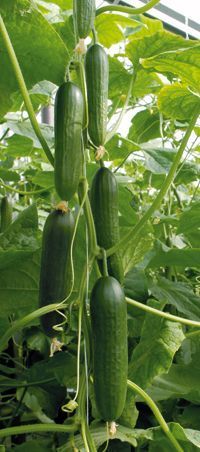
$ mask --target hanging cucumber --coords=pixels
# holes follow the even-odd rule
[[[73,215],[64,202],[61,202],[54,211],[51,212],[47,218],[43,231],[41,265],[39,293],[39,304],[41,308],[52,303],[60,302],[66,298],[71,289],[72,272],[71,265],[71,246],[75,223]],[[51,312],[41,317],[41,324],[46,334],[51,337],[55,337],[56,333],[52,328],[53,326],[62,322],[63,318],[61,315],[56,312]]]
[[[77,190],[82,166],[82,145],[81,141],[82,137],[83,117],[83,111],[84,105],[83,98],[80,88],[70,81],[69,81],[62,84],[57,91],[55,103],[55,184],[56,190],[61,199],[68,201],[70,200]]]
[[[0,214],[1,221],[1,225],[0,232],[4,232],[12,222],[12,205],[7,196],[4,196],[1,200],[1,216]]]
[[[106,250],[115,245],[120,239],[119,229],[118,208],[118,190],[116,178],[112,172],[107,167],[101,167],[96,173],[93,179],[91,189],[90,197],[91,205],[96,231],[98,245]],[[124,274],[121,257],[119,251],[107,258],[108,271],[109,275],[113,276],[121,283],[123,283]],[[102,263],[100,260],[99,263],[100,268],[102,271]]]
[[[125,298],[124,293],[116,278],[105,276],[97,280],[92,290],[90,306],[93,344],[93,370],[95,399],[98,410],[103,420],[111,422],[119,418],[122,413],[125,403],[127,387],[128,357],[127,334],[127,315]]]
[[[95,14],[96,8],[95,4],[95,0],[74,0],[73,3],[73,12],[74,18],[76,22],[76,26],[79,38],[81,39],[85,39],[90,33],[94,25]]]
[[[102,46],[98,44],[93,44],[88,50],[86,54],[85,63],[86,77],[88,101],[88,105],[89,121],[88,130],[90,138],[94,145],[98,147],[104,145],[106,137],[107,117],[108,82],[109,69],[108,64],[108,58],[106,53]]]

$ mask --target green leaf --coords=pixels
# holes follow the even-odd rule
[[[32,205],[21,212],[13,223],[9,226],[5,232],[0,235],[0,297],[2,305],[0,316],[4,316],[8,314],[14,313],[18,314],[19,310],[23,308],[26,312],[32,310],[37,306],[38,300],[38,287],[39,275],[40,253],[40,233],[38,236],[38,219],[36,206]]]
[[[38,171],[32,178],[32,182],[37,185],[45,188],[54,187],[54,172],[52,171]]]
[[[143,270],[139,268],[135,267],[130,271],[126,274],[125,283],[125,288],[124,288],[126,296],[135,300],[142,302],[142,303],[146,301],[148,297],[148,286],[147,279]],[[132,307],[128,305],[128,307]]]
[[[103,444],[107,442],[107,438],[108,438],[107,432],[105,428],[105,424],[95,422],[94,427],[93,424],[90,428],[90,431],[94,440],[97,449]],[[122,443],[127,442],[133,446],[134,447],[136,447],[137,443],[134,430],[132,430],[121,425],[118,425],[116,433],[114,436],[115,439],[119,439]],[[75,444],[78,450],[82,450],[83,446],[84,448],[83,441],[81,434],[74,436]],[[69,452],[72,450],[68,448],[71,447],[71,442],[67,442],[65,445],[58,448],[58,452]]]
[[[17,135],[23,136],[28,138],[32,140],[35,148],[43,149],[42,148],[41,144],[38,140],[34,132],[31,124],[29,120],[23,121],[16,121],[8,120],[7,122],[7,126]],[[42,133],[50,147],[54,147],[54,129],[52,126],[45,124],[41,124],[40,127]]]
[[[152,111],[147,109],[137,113],[133,118],[131,122],[131,126],[129,130],[128,138],[137,143],[143,143],[147,141],[151,140],[155,138],[160,137],[160,120],[159,113],[155,113]]]
[[[195,320],[199,321],[200,315],[200,297],[194,294],[189,288],[186,284],[178,282],[173,282],[163,277],[159,277],[155,283],[151,283],[149,287],[151,291],[152,295],[162,302],[164,302],[173,306],[188,319]]]
[[[9,181],[10,182],[17,182],[21,179],[20,178],[19,174],[15,171],[8,170],[4,168],[2,168],[0,166],[0,178],[7,182]]]
[[[0,10],[15,50],[23,74],[28,88],[30,88],[38,82],[42,80],[47,80],[58,85],[63,81],[66,67],[69,57],[67,49],[63,42],[54,29],[34,6],[34,3],[27,0],[9,0],[9,4],[6,0],[1,0]],[[19,89],[4,45],[0,38],[1,59],[0,64],[1,77],[0,86],[0,116],[3,116],[12,106],[12,102],[11,95]]]
[[[30,452],[35,452],[37,449],[37,452],[49,452],[53,450],[53,443],[52,438],[46,439],[42,439],[38,437],[37,439],[28,440],[25,442],[19,445],[15,446],[14,451],[17,452],[27,452],[27,450]],[[0,452],[3,452],[1,449],[0,450]]]
[[[172,423],[172,421],[169,425],[171,433],[172,433],[182,447],[184,451],[191,452],[195,452],[199,450],[200,442],[200,432],[198,431],[187,429],[183,429],[182,426],[177,423]],[[150,445],[149,452],[157,452],[159,449],[159,452],[174,452],[174,448],[169,440],[162,430],[160,428],[153,431],[153,441]]]
[[[181,325],[173,322],[167,321],[163,318],[157,317],[153,314],[148,313],[145,317],[139,344],[135,348],[132,354],[129,365],[129,378],[142,387],[145,388],[150,385],[153,379],[160,374],[167,372],[171,366],[174,355],[179,348],[184,338]],[[153,307],[158,309],[162,308],[161,304],[151,300],[148,304]]]
[[[192,93],[186,86],[179,83],[175,83],[169,86],[164,86],[161,90],[158,95],[158,106],[160,111],[166,116],[170,118],[175,119],[183,120],[191,118],[194,110],[198,104],[200,107],[200,101],[199,97]]]
[[[145,156],[145,167],[154,174],[167,174],[170,168],[174,158],[177,152],[173,149],[159,148],[152,149],[152,147],[147,146],[146,148],[143,144],[142,149]],[[152,146],[151,143],[150,146]]]
[[[113,161],[120,160],[120,164],[123,159],[124,159],[128,157],[131,153],[140,149],[140,146],[130,140],[120,136],[121,135],[115,134],[112,138],[106,145],[106,149],[108,152],[108,159]]]
[[[182,233],[186,235],[187,237],[187,234],[197,230],[199,229],[200,221],[199,223],[200,213],[200,203],[198,202],[191,204],[189,207],[184,210],[180,217],[179,221],[179,225],[177,231],[178,234]]]
[[[124,272],[125,274],[134,267],[137,263],[141,261],[152,246],[153,242],[153,238],[151,233],[150,232],[149,227],[146,227],[145,233],[143,228],[142,234],[141,234],[135,238],[134,237],[121,247],[121,252],[123,264]],[[124,228],[124,234],[128,232],[132,228]]]
[[[127,55],[135,67],[137,67],[141,58],[149,58],[162,53],[163,52],[172,51],[180,49],[185,49],[188,47],[196,46],[196,40],[186,40],[183,38],[172,33],[165,31],[160,31],[147,36],[137,38],[137,33],[133,39],[128,44],[126,48]]]
[[[30,156],[33,150],[33,142],[31,139],[21,135],[13,134],[15,135],[13,135],[7,139],[7,145],[8,145],[6,150],[8,154],[16,158],[26,156]]]
[[[38,287],[39,281],[40,259],[40,253],[38,252],[33,253],[29,252],[21,252],[13,251],[6,257],[0,253],[1,268],[3,264],[5,268],[0,271],[0,291],[1,307],[0,316],[3,317],[7,315],[20,315],[22,309],[24,314],[38,308]],[[1,263],[4,258],[4,264]]]
[[[118,98],[122,95],[127,95],[131,79],[131,74],[125,69],[124,64],[114,57],[110,57],[109,60],[109,98],[112,99],[116,97]]]
[[[26,381],[29,383],[34,383],[41,380],[47,380],[55,377],[56,382],[65,387],[73,387],[76,382],[77,369],[76,366],[76,357],[67,352],[59,352],[52,357],[42,361],[34,363],[32,367],[25,372],[24,377],[26,377]],[[50,385],[53,383],[49,383]]]
[[[148,389],[148,393],[153,397],[155,401],[162,400],[180,398],[190,401],[196,404],[200,404],[200,394],[199,383],[200,373],[199,369],[200,349],[200,338],[197,331],[197,334],[191,335],[191,337],[186,338],[181,347],[179,353],[180,354],[179,363],[172,365],[168,373],[159,377],[156,377],[152,386]]]
[[[143,67],[153,69],[157,71],[165,74],[170,73],[175,75],[180,78],[183,82],[194,89],[198,94],[200,83],[200,46],[196,45],[195,47],[178,50],[174,51],[171,50],[152,57],[146,55],[146,58],[142,60]]]
[[[108,47],[114,44],[118,43],[124,39],[124,34],[122,30],[127,27],[131,27],[134,28],[142,24],[138,21],[129,17],[114,13],[110,14],[105,13],[97,16],[95,22],[95,28],[97,32],[99,41],[103,46]]]
[[[163,83],[158,75],[154,73],[150,73],[145,70],[141,67],[137,72],[136,79],[133,85],[132,95],[137,98],[143,97],[147,95],[148,94],[155,94],[159,92],[163,85]]]
[[[158,267],[175,266],[184,268],[189,267],[193,267],[200,268],[200,248],[194,249],[190,248],[178,249],[171,249],[164,245],[160,243],[158,243],[155,249],[155,253],[152,258],[149,262],[147,267],[150,268]]]

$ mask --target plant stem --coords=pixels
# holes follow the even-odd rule
[[[171,432],[167,424],[160,411],[155,403],[151,398],[144,390],[134,383],[132,381],[128,380],[127,382],[128,386],[129,387],[143,398],[153,413],[159,424],[162,429],[170,441],[174,448],[177,452],[184,452],[182,448],[179,444],[178,442]]]
[[[46,141],[41,132],[39,125],[37,121],[32,103],[22,74],[21,69],[19,64],[12,44],[8,33],[2,17],[0,16],[0,31],[11,62],[18,84],[29,116],[31,124],[38,139],[44,151],[49,162],[54,166],[54,159],[49,147]]]
[[[186,132],[181,142],[180,146],[178,150],[175,158],[172,164],[169,172],[158,194],[150,207],[136,225],[115,245],[107,251],[107,257],[111,255],[117,251],[121,247],[126,244],[133,236],[136,237],[155,211],[159,208],[163,199],[167,192],[175,177],[178,166],[180,162],[186,146],[198,118],[200,110],[198,106],[195,110],[194,114],[189,124]]]
[[[144,13],[148,11],[157,4],[158,4],[160,0],[150,0],[147,4],[141,7],[137,8],[128,7],[124,6],[116,5],[109,5],[99,8],[96,12],[96,16],[98,16],[98,15],[108,11],[117,11],[131,14],[132,15],[136,15]]]
[[[0,180],[0,186],[4,187],[7,190],[16,193],[20,195],[33,195],[38,194],[43,192],[48,191],[53,188],[53,185],[45,188],[37,189],[39,190],[28,191],[24,191],[18,190],[13,187],[10,186],[6,184]]]
[[[75,424],[68,425],[64,424],[63,425],[59,424],[50,423],[46,424],[36,424],[17,426],[6,428],[0,430],[0,437],[4,437],[8,436],[15,435],[30,433],[51,432],[55,432],[72,433],[78,430],[78,424],[73,423]]]
[[[88,195],[87,194],[83,208],[87,226],[88,228],[89,241],[89,245],[90,249],[89,254],[93,253],[91,254],[97,255],[99,251],[99,248],[97,244],[95,227],[91,209],[91,207]],[[79,199],[80,204],[81,204],[83,196],[83,184],[84,183],[80,182],[78,191]]]
[[[112,138],[117,131],[120,125],[125,113],[126,113],[126,109],[128,105],[129,100],[132,92],[133,85],[135,81],[137,73],[137,71],[135,70],[130,82],[128,91],[124,105],[118,118],[115,124],[112,129],[113,130],[108,131],[106,135],[106,144]]]
[[[136,307],[140,309],[150,313],[156,315],[160,317],[166,318],[168,320],[181,323],[182,324],[194,327],[200,328],[200,322],[191,320],[177,316],[171,314],[166,312],[161,311],[155,308],[151,307],[147,305],[131,299],[127,297],[126,296],[126,301],[127,303]]]
[[[37,318],[48,313],[58,309],[63,309],[68,306],[64,304],[60,303],[55,303],[57,304],[51,304],[44,307],[38,309],[34,311],[22,318],[13,322],[12,326],[7,330],[1,338],[0,341],[0,352],[6,347],[9,340],[16,332],[24,327],[30,323]]]

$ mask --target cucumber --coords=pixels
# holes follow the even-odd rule
[[[73,3],[73,12],[74,18],[76,22],[76,25],[79,38],[84,39],[89,35],[94,25],[95,14],[96,8],[95,4],[95,0],[74,0]]]
[[[89,122],[88,127],[88,131],[90,138],[94,145],[98,147],[104,145],[106,137],[107,117],[108,82],[109,70],[108,62],[108,58],[106,53],[102,46],[98,44],[93,44],[87,51],[85,59],[86,81],[87,86],[88,106]]]
[[[95,399],[98,411],[104,421],[114,421],[120,417],[124,408],[126,398],[127,386],[128,358],[127,331],[127,315],[125,298],[124,293],[119,283],[115,278],[108,276],[104,276],[97,280],[92,290],[90,306],[93,346],[93,366],[94,388]]]
[[[101,167],[96,173],[93,179],[91,188],[90,197],[91,206],[96,230],[97,241],[98,245],[106,250],[115,245],[120,239],[119,229],[118,208],[118,190],[116,178],[112,172],[107,167]],[[124,275],[121,257],[119,251],[107,258],[108,271],[109,275],[114,276],[121,284],[123,283]],[[102,270],[102,261],[99,261],[100,270]]]
[[[4,196],[1,200],[1,227],[0,231],[3,232],[6,230],[11,223],[12,221],[12,205],[7,196]]]
[[[82,137],[83,117],[84,103],[82,94],[80,88],[73,83],[69,81],[62,84],[57,91],[55,103],[55,172],[55,184],[56,190],[61,199],[64,200],[69,201],[77,190],[82,167]]]
[[[56,210],[52,211],[48,216],[44,226],[42,244],[41,268],[40,273],[39,296],[39,306],[42,307],[52,303],[60,302],[67,297],[71,288],[71,267],[70,252],[75,223],[73,215],[70,210],[66,208],[66,203],[60,203]],[[44,331],[49,337],[53,337],[57,334],[52,328],[53,326],[62,322],[64,318],[56,312],[51,312],[41,317],[41,323]]]

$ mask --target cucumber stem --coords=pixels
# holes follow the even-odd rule
[[[93,42],[95,45],[98,41],[97,37],[97,33],[94,27],[92,28]]]
[[[53,185],[49,186],[50,187],[42,188],[37,190],[25,191],[18,190],[13,187],[10,186],[6,184],[0,178],[0,186],[1,186],[7,190],[11,192],[17,193],[17,194],[26,196],[27,195],[33,195],[38,194],[43,192],[48,191],[54,187]]]
[[[23,75],[18,61],[12,44],[10,38],[3,20],[2,16],[0,14],[0,31],[11,62],[13,69],[16,78],[21,92],[29,117],[31,123],[35,133],[44,151],[49,162],[54,166],[54,158],[46,141],[41,131],[35,115],[34,109],[23,77]]]
[[[184,451],[176,439],[171,432],[167,424],[160,411],[155,403],[147,393],[141,388],[130,380],[127,380],[128,387],[142,397],[153,413],[159,424],[162,429],[177,452],[184,452]]]
[[[96,16],[97,16],[105,12],[112,11],[117,11],[131,14],[132,15],[136,15],[144,13],[148,11],[157,4],[158,4],[160,0],[150,0],[147,4],[142,7],[136,8],[129,7],[117,5],[108,5],[100,8],[96,10]]]
[[[108,276],[108,272],[107,263],[106,253],[105,249],[102,248],[101,252],[102,250],[103,260],[103,275],[104,277]]]
[[[5,428],[0,430],[0,438],[4,437],[14,435],[34,433],[47,432],[73,433],[77,431],[79,427],[79,425],[74,423],[70,425],[62,424],[49,423],[47,424],[43,423],[45,424],[34,424],[28,425],[16,426]]]
[[[172,314],[158,310],[159,309],[154,308],[142,303],[131,299],[127,297],[126,296],[126,301],[127,303],[147,312],[167,319],[168,320],[190,326],[200,328],[200,322],[188,319],[182,317],[176,316]]]

